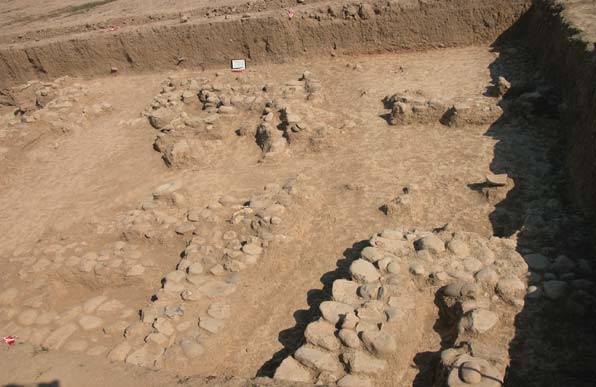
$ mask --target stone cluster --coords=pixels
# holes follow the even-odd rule
[[[317,100],[320,96],[321,84],[310,71],[305,71],[299,79],[289,81],[279,88],[272,85],[255,85],[245,80],[236,79],[235,83],[215,83],[203,78],[178,81],[168,78],[162,84],[162,90],[145,112],[151,126],[158,131],[154,146],[168,166],[181,166],[208,163],[210,157],[217,157],[237,135],[242,136],[254,135],[264,154],[270,156],[284,152],[295,134],[306,128],[306,122],[294,111],[303,108],[304,102]],[[255,131],[252,123],[258,115],[261,111],[260,121]]]
[[[470,99],[462,102],[442,102],[429,100],[419,93],[406,93],[389,96],[384,99],[384,104],[391,109],[388,122],[392,125],[409,125],[419,123],[428,123],[439,122],[445,126],[454,127],[461,127],[467,125],[480,125],[493,123],[502,115],[503,111],[494,101],[493,99],[487,98]]]
[[[177,181],[164,184],[154,189],[151,199],[141,204],[140,209],[128,212],[105,228],[115,227],[127,241],[117,241],[101,249],[90,250],[86,243],[52,244],[36,252],[17,251],[11,261],[12,268],[22,267],[14,274],[22,281],[35,281],[26,289],[9,282],[0,294],[0,329],[18,336],[19,340],[54,351],[82,352],[94,356],[105,356],[112,361],[121,361],[149,368],[183,367],[205,353],[205,343],[224,330],[233,311],[225,298],[236,290],[241,273],[263,258],[269,245],[278,241],[285,241],[287,237],[276,232],[282,225],[288,207],[292,204],[296,181],[292,180],[282,186],[272,183],[256,194],[240,198],[225,195],[204,208],[189,208],[183,185]],[[177,264],[164,274],[157,271],[164,264],[153,262],[147,255],[154,247],[144,245],[154,240],[160,245],[172,246],[184,241],[187,247],[180,253],[176,252]],[[94,287],[93,294],[65,308],[48,301],[59,296],[62,285],[51,278],[61,278],[68,283]],[[129,291],[134,280],[134,293],[153,294],[149,303],[140,308],[117,289]],[[155,292],[155,282],[162,284]]]
[[[337,279],[332,286],[332,299],[321,303],[319,308],[320,318],[308,325],[305,331],[305,344],[280,364],[274,378],[294,381],[323,383],[346,387],[379,385],[390,360],[400,352],[400,322],[411,308],[415,307],[416,293],[434,291],[443,303],[441,307],[455,329],[454,349],[465,342],[474,350],[473,355],[455,349],[444,352],[443,363],[454,367],[449,376],[448,386],[481,383],[490,387],[495,380],[502,381],[507,359],[507,347],[497,349],[486,340],[507,345],[512,338],[512,332],[506,326],[522,307],[527,291],[525,279],[527,266],[522,256],[516,252],[514,242],[494,237],[489,239],[470,233],[444,231],[438,234],[416,230],[392,229],[374,235],[355,261],[349,265],[350,279]]]

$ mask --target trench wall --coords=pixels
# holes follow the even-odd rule
[[[181,24],[178,20],[131,27],[112,32],[90,32],[16,44],[0,44],[0,89],[34,79],[51,79],[66,75],[94,76],[108,74],[113,66],[120,72],[153,71],[189,67],[193,68],[227,65],[232,58],[247,58],[249,63],[278,62],[301,56],[328,56],[332,54],[365,54],[378,52],[477,44],[491,42],[514,23],[530,6],[530,0],[393,0],[391,1],[364,3],[333,2],[296,7],[296,15],[290,20],[286,9],[281,9],[246,15],[230,15],[213,18],[204,18]]]
[[[564,121],[566,125],[567,150],[565,155],[571,183],[570,191],[576,202],[593,223],[596,218],[596,3],[592,0],[534,0],[532,8],[528,14],[527,31],[527,38],[536,55],[536,63],[560,88],[566,108],[564,112]]]

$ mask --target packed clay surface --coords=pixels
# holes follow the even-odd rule
[[[4,76],[0,99],[0,293],[0,362],[12,372],[0,374],[0,385],[13,386],[278,386],[394,387],[411,386],[590,386],[593,382],[595,297],[593,217],[583,198],[588,191],[572,161],[579,152],[568,137],[571,111],[581,111],[589,99],[583,93],[578,107],[548,70],[536,70],[536,43],[525,35],[543,15],[521,0],[499,13],[493,1],[345,3],[265,1],[249,2],[145,2],[141,13],[137,1],[92,2],[50,1],[34,12],[28,1],[3,3],[0,20],[7,21],[0,54],[26,52],[52,56],[76,34],[88,34],[85,45],[104,39],[107,48],[113,32],[151,33],[160,38],[220,17],[222,30],[295,7],[301,23],[311,23],[323,8],[317,38],[302,40],[309,52],[276,51],[249,62],[246,71],[232,71],[226,64],[231,44],[206,66],[164,66],[96,71],[74,65],[67,50],[59,67],[38,67],[44,61],[26,60],[27,68]],[[420,50],[372,53],[359,43],[368,36],[402,36],[384,31],[383,20],[407,20],[417,14],[437,21],[441,10],[458,14],[441,45],[438,30],[399,42]],[[358,24],[367,34],[348,37],[330,52],[317,44]],[[467,36],[460,27],[468,17],[483,25]],[[588,133],[588,114],[569,133]],[[126,31],[97,31],[127,21]]]

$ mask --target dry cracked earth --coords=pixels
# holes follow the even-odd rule
[[[583,220],[564,199],[565,175],[561,164],[557,111],[561,108],[557,92],[536,73],[520,42],[495,47],[481,46],[361,57],[343,57],[252,67],[240,74],[223,69],[105,77],[93,80],[66,77],[51,82],[35,81],[11,89],[0,101],[0,336],[17,335],[15,345],[0,344],[1,384],[66,386],[137,385],[268,385],[285,381],[344,387],[421,386],[580,385],[593,360],[594,337],[586,323],[594,314],[594,283],[588,253],[589,235]],[[564,334],[571,329],[586,332],[576,339]]]

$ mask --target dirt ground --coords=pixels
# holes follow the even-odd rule
[[[52,84],[58,97],[29,122],[16,120],[9,109],[2,110],[0,169],[0,249],[2,289],[18,289],[14,301],[3,305],[0,335],[18,334],[18,344],[0,348],[2,363],[10,373],[1,373],[0,385],[60,382],[59,386],[164,385],[188,376],[272,376],[279,363],[302,344],[304,327],[315,317],[317,305],[328,296],[324,289],[349,250],[382,229],[403,226],[432,231],[448,225],[450,231],[474,231],[487,239],[496,234],[517,241],[522,231],[521,248],[555,255],[565,250],[583,252],[580,241],[574,245],[562,234],[560,244],[523,236],[523,223],[532,198],[538,207],[558,193],[540,191],[549,171],[559,171],[551,157],[557,146],[556,135],[538,131],[521,118],[498,126],[499,113],[488,122],[449,127],[437,121],[394,126],[388,124],[389,111],[382,100],[397,93],[409,93],[449,106],[460,104],[497,107],[499,100],[489,95],[498,74],[507,74],[512,82],[530,77],[526,64],[498,60],[504,56],[484,45],[431,51],[306,61],[279,65],[260,65],[242,73],[231,73],[227,68],[138,75],[117,75],[93,80],[68,78]],[[225,297],[231,318],[217,334],[202,335],[204,354],[196,363],[169,358],[158,373],[106,358],[109,351],[122,340],[122,332],[108,324],[119,319],[131,325],[154,294],[160,294],[160,280],[175,268],[192,236],[176,228],[185,224],[186,209],[212,207],[224,195],[250,199],[272,185],[286,186],[292,181],[293,188],[271,242],[257,264],[234,276],[237,291]],[[204,77],[207,83],[253,87],[273,95],[277,102],[294,106],[306,117],[310,129],[295,134],[283,154],[266,158],[251,132],[257,126],[260,112],[249,111],[231,119],[220,119],[206,131],[183,135],[208,145],[198,154],[167,167],[168,153],[153,149],[157,133],[143,113],[159,94],[166,76],[175,83]],[[63,344],[47,352],[48,329],[37,323],[29,323],[23,313],[56,315],[64,326],[63,316],[100,294],[123,305],[112,314],[107,311],[100,328],[79,329]],[[417,354],[441,350],[441,337],[432,327],[437,314],[430,294],[418,308],[426,318],[413,328],[409,340],[415,349],[401,379],[387,379],[385,386],[414,386],[423,366],[414,361]],[[185,197],[156,207],[176,221],[132,236],[156,187],[171,181],[179,182]],[[87,254],[114,262],[116,242],[128,243],[122,251],[145,271],[139,276],[96,268],[82,270]],[[316,100],[284,99],[284,85],[293,85],[308,70],[321,82]],[[104,14],[98,5],[87,18],[117,17],[138,6],[138,1],[119,1]],[[509,173],[509,181],[501,191],[489,193],[482,188],[489,173]],[[406,188],[411,201],[406,211],[387,215],[381,208],[401,196]],[[5,20],[19,20],[19,7],[8,1],[0,11]],[[147,12],[166,12],[167,2],[142,2]],[[47,1],[40,14],[68,6],[73,2]],[[203,114],[197,96],[184,110],[191,115]],[[228,225],[201,226],[202,237],[220,226],[222,233]],[[250,135],[237,136],[236,129],[247,127]],[[565,203],[549,202],[554,207],[567,211]],[[55,16],[64,23],[71,23],[68,16]],[[204,5],[188,1],[188,8]]]

